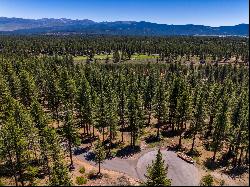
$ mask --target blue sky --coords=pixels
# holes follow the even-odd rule
[[[172,24],[200,24],[213,26],[226,25],[233,25],[241,23],[249,23],[249,10],[248,8],[249,4],[248,0],[0,0],[0,16],[9,17],[36,18],[34,19],[43,18],[60,18],[83,19],[90,19],[97,22],[104,21],[148,21],[157,23]]]

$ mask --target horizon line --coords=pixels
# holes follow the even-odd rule
[[[91,19],[85,18],[84,20],[83,18],[81,19],[76,18],[76,19],[63,17],[61,18],[50,18],[46,17],[38,18],[16,17],[12,17],[0,16],[0,18],[5,18],[12,19],[10,18],[21,19],[35,20],[48,19],[66,19],[75,21],[78,20],[80,21],[85,20],[87,20],[92,21],[96,23],[111,22],[109,23],[116,22],[145,22],[157,24],[164,25],[188,25],[205,26],[213,27],[230,26],[235,26],[244,24],[248,24],[249,26],[249,23],[240,23],[233,25],[225,25],[213,26],[209,25],[195,24],[191,23],[181,24],[174,24],[160,23],[152,22],[143,20],[139,21],[135,21],[131,20],[130,21],[126,20],[108,21],[95,21]]]

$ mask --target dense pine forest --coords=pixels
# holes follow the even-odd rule
[[[37,181],[46,179],[46,185],[73,185],[69,172],[74,169],[73,153],[76,147],[82,146],[84,141],[90,141],[99,163],[107,157],[115,156],[114,148],[119,144],[119,149],[128,148],[132,150],[140,149],[140,142],[149,135],[150,130],[155,142],[164,141],[165,137],[178,136],[178,142],[175,146],[177,150],[182,150],[184,139],[190,139],[190,155],[197,153],[196,142],[202,139],[204,148],[212,153],[211,162],[224,166],[231,170],[249,165],[249,55],[249,39],[233,37],[124,37],[100,36],[0,36],[0,167],[0,177],[12,179],[14,185],[35,185]],[[134,62],[124,63],[135,54],[141,54],[148,55],[157,54],[157,61]],[[104,62],[94,61],[94,55],[112,56]],[[77,62],[73,60],[77,56],[87,56],[86,61]],[[198,59],[197,63],[190,60],[195,55]],[[220,64],[221,60],[228,63]],[[226,62],[233,59],[232,63]]]

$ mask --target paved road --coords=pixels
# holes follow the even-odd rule
[[[172,186],[196,186],[199,184],[200,178],[198,169],[192,164],[190,164],[177,157],[176,153],[171,151],[162,150],[163,157],[165,161],[165,164],[168,164],[168,178],[172,179]],[[144,174],[146,173],[146,168],[148,164],[151,164],[152,160],[154,160],[157,153],[156,149],[151,151],[142,153],[142,155],[137,159],[132,159],[130,158],[126,159],[118,158],[114,158],[110,160],[105,160],[102,165],[103,168],[111,170],[125,173],[132,177],[140,179],[145,180]],[[78,155],[78,158],[88,160],[86,156],[90,153],[88,152]],[[88,161],[92,164],[95,163],[92,161]]]
[[[186,162],[178,157],[177,156],[175,152],[163,150],[162,152],[165,162],[168,166],[168,178],[172,179],[172,185],[175,186],[196,186],[199,184],[200,178],[198,169],[192,164],[190,164]],[[152,151],[147,153],[140,157],[137,163],[137,168],[138,174],[140,179],[144,180],[145,178],[144,174],[146,173],[146,169],[147,165],[151,163],[155,158],[157,153],[157,151]]]

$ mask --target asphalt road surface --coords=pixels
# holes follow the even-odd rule
[[[179,158],[175,152],[165,150],[161,150],[165,162],[168,166],[168,176],[172,181],[172,186],[195,186],[199,185],[200,177],[198,169],[195,165],[187,163],[187,162]],[[154,159],[156,158],[157,150],[153,150],[148,152],[143,153],[138,159],[133,159],[129,158],[125,159],[121,158],[114,158],[110,160],[106,160],[102,163],[102,167],[106,169],[125,173],[132,177],[140,179],[145,181],[145,177],[147,165],[151,164]],[[78,155],[78,158],[86,160],[94,165],[94,162],[89,160],[86,156],[90,153],[88,152]]]

